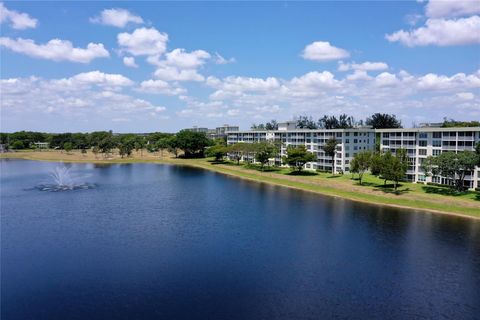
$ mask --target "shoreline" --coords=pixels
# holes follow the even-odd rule
[[[55,154],[57,157],[47,159],[33,156],[29,153],[18,152],[0,154],[0,159],[15,159],[37,161],[75,163],[110,164],[146,163],[175,165],[192,167],[222,174],[228,176],[258,183],[265,183],[271,185],[332,197],[374,205],[421,211],[435,214],[439,214],[471,219],[480,220],[480,205],[478,211],[478,215],[468,213],[456,212],[431,208],[418,207],[389,202],[391,198],[381,195],[371,196],[382,202],[361,198],[367,194],[356,193],[355,196],[349,195],[347,190],[340,190],[332,187],[309,184],[308,181],[301,182],[289,180],[278,173],[278,177],[273,177],[257,171],[249,169],[241,170],[234,170],[225,166],[217,165],[208,162],[204,159],[186,159],[165,157],[147,158],[105,159],[66,159],[67,154],[61,154],[49,152],[51,154]],[[423,204],[433,204],[424,202]],[[446,198],[449,196],[442,196]]]

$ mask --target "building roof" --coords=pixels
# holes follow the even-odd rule
[[[381,129],[375,129],[376,132],[381,132],[379,133],[386,132],[430,132],[447,131],[451,132],[452,131],[480,131],[480,127],[422,127],[418,128],[403,128]]]

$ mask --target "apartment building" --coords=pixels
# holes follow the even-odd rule
[[[331,171],[333,166],[336,173],[348,172],[350,162],[356,153],[366,150],[374,150],[375,146],[375,132],[372,128],[364,127],[345,129],[334,129],[330,130],[324,129],[295,129],[294,123],[279,123],[278,130],[270,131],[240,131],[227,133],[227,144],[244,143],[250,143],[266,141],[276,142],[281,146],[279,156],[272,160],[277,164],[281,164],[281,157],[286,155],[287,148],[290,146],[305,146],[307,150],[315,154],[317,158],[317,161],[305,164],[306,169],[314,170],[318,169],[327,171]],[[324,153],[323,149],[324,143],[331,138],[335,138],[338,142],[337,149],[334,159]],[[245,160],[250,160],[254,162],[254,155],[245,155]]]
[[[240,127],[236,126],[232,126],[227,124],[222,125],[224,126],[217,127],[214,129],[212,129],[200,127],[195,126],[191,128],[185,129],[195,132],[199,132],[204,133],[206,134],[208,138],[213,139],[218,138],[222,138],[226,137],[227,133],[227,132],[234,131],[238,131]]]
[[[397,149],[402,148],[406,149],[409,157],[409,166],[406,177],[409,181],[425,183],[430,182],[442,184],[449,184],[453,183],[449,179],[439,176],[427,177],[423,171],[421,166],[426,157],[431,156],[437,156],[444,152],[474,151],[476,143],[480,142],[480,127],[461,127],[445,128],[430,126],[410,129],[379,129],[375,131],[380,134],[380,150],[383,152],[390,151],[394,154]],[[465,186],[469,188],[475,188],[480,186],[480,169],[477,167],[475,171],[465,177]]]

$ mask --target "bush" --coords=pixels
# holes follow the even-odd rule
[[[23,142],[21,141],[14,141],[11,146],[11,149],[15,149],[16,150],[20,149],[24,149],[25,147]]]

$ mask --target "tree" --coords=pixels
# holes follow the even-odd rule
[[[437,157],[430,156],[426,158],[422,165],[422,168],[427,176],[431,175],[435,176],[439,175],[447,178],[454,182],[454,186],[458,191],[462,191],[464,188],[464,181],[465,175],[473,172],[478,161],[477,155],[473,152],[466,151],[457,153],[453,152],[444,152]]]
[[[318,121],[318,127],[324,129],[342,129],[353,128],[355,124],[354,118],[345,114],[341,114],[338,119],[334,116],[329,116],[325,115],[321,118]]]
[[[174,140],[172,137],[166,137],[160,139],[154,143],[152,144],[154,145],[156,150],[160,150],[161,154],[160,156],[163,157],[163,150],[165,149],[169,149],[169,148],[173,143],[170,142]]]
[[[251,125],[251,130],[256,130],[260,131],[265,130],[265,125],[263,124],[258,124],[258,125],[254,123],[254,124]]]
[[[14,141],[11,145],[11,149],[17,150],[20,149],[24,149],[25,147],[23,142],[18,140],[16,141]]]
[[[266,123],[265,126],[265,130],[278,130],[278,124],[276,120],[271,120],[271,121]]]
[[[479,166],[480,168],[480,142],[478,142],[475,147],[475,151],[477,156],[477,166]]]
[[[382,166],[382,155],[378,152],[376,152],[372,154],[370,168],[370,172],[371,174],[376,176],[380,175]]]
[[[118,144],[119,153],[122,158],[125,156],[130,156],[132,152],[135,147],[135,136],[133,135],[126,135],[122,137],[121,137],[120,141]]]
[[[376,113],[366,119],[366,124],[373,127],[374,129],[391,128],[402,128],[401,121],[397,119],[395,115],[384,114],[378,113]]]
[[[357,173],[359,177],[359,183],[361,186],[362,182],[362,179],[364,174],[370,167],[371,166],[372,154],[370,151],[363,151],[356,154],[351,162],[350,167],[351,172],[353,173]]]
[[[215,157],[215,161],[219,161],[223,160],[223,157],[226,156],[227,152],[227,147],[220,144],[216,144],[212,146],[207,148],[206,151],[206,155],[209,157]]]
[[[94,153],[95,159],[97,159],[97,156],[99,152],[100,151],[98,146],[94,146],[93,145],[92,150],[93,155]]]
[[[296,117],[296,127],[300,129],[318,129],[318,127],[317,125],[311,116],[309,116],[303,115],[305,116],[300,116]]]
[[[480,127],[480,121],[457,121],[453,119],[447,119],[445,116],[443,123],[442,122],[442,127]]]
[[[166,138],[167,140],[168,151],[174,154],[175,158],[179,157],[178,156],[178,151],[179,147],[177,138],[176,136],[172,136],[168,138]]]
[[[332,174],[335,174],[335,166],[334,159],[338,142],[335,138],[331,138],[327,140],[323,147],[323,149],[326,155],[331,157],[332,159]]]
[[[389,151],[383,155],[382,160],[382,166],[381,173],[386,185],[386,181],[389,180],[394,182],[394,189],[397,190],[398,185],[399,181],[405,177],[406,172],[408,168],[408,158],[405,149],[397,149],[395,156]]]
[[[282,158],[283,162],[290,166],[295,170],[299,172],[303,169],[303,167],[306,163],[315,161],[316,159],[315,155],[307,150],[305,146],[301,146],[297,147],[289,146],[287,149],[287,155]]]
[[[199,132],[195,132],[188,130],[181,130],[176,136],[177,144],[178,148],[184,151],[185,158],[196,157],[204,157],[204,151],[206,147],[211,145],[211,141],[207,137],[205,133]]]
[[[134,147],[137,152],[140,150],[141,156],[142,158],[143,156],[143,148],[144,150],[146,143],[145,138],[146,137],[137,135],[135,138]]]
[[[63,144],[63,148],[67,153],[70,152],[73,148],[73,146],[71,142],[66,142]]]
[[[247,144],[242,142],[234,144],[228,146],[227,151],[230,157],[236,160],[237,161],[237,165],[239,165],[240,161],[243,157],[246,152],[247,152],[248,148]]]
[[[116,145],[114,139],[113,134],[110,130],[109,132],[105,132],[100,138],[102,140],[98,141],[98,146],[100,150],[104,155],[104,157],[106,157]]]
[[[264,166],[267,162],[268,164],[269,159],[274,157],[278,154],[278,150],[276,146],[273,143],[269,142],[262,142],[255,144],[255,161],[260,162],[262,171],[263,171]]]

